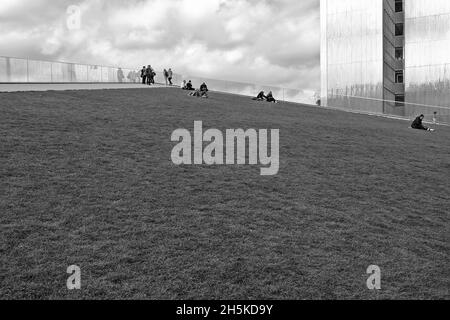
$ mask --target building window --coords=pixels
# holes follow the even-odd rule
[[[404,48],[402,47],[396,47],[395,50],[395,56],[396,60],[404,60]]]
[[[395,103],[396,101],[395,106],[398,107],[403,107],[404,105],[405,99],[405,95],[395,95]]]
[[[395,73],[395,83],[399,84],[403,84],[404,82],[404,71],[402,70],[397,70]]]
[[[402,12],[404,11],[403,6],[403,0],[395,0],[395,12]]]
[[[395,25],[395,36],[404,36],[404,23],[399,23]]]

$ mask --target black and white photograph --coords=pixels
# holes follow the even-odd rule
[[[0,301],[98,301],[164,302],[161,318],[196,319],[273,318],[300,302],[349,301],[449,301],[450,291],[450,0],[0,0]]]

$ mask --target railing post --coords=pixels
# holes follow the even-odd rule
[[[27,82],[29,83],[30,82],[29,79],[29,59],[26,60],[27,64]]]
[[[9,57],[4,58],[6,59],[6,78],[7,82],[11,82],[11,62]]]

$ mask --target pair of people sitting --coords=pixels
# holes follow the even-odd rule
[[[267,97],[264,92],[265,91],[261,91],[257,96],[258,97],[253,98],[253,100],[258,101],[265,101],[273,103],[277,103],[276,99],[273,96],[273,94],[271,90],[267,95]]]
[[[207,86],[206,83],[203,83],[200,87],[200,89],[198,90],[192,89],[196,91],[189,94],[191,95],[191,96],[204,98],[208,98],[208,91],[209,91]],[[187,90],[189,90],[188,88]]]
[[[192,82],[190,79],[187,83],[186,80],[184,80],[183,83],[182,88],[183,90],[194,91],[195,89],[193,87]]]
[[[431,131],[432,132],[436,130],[427,127],[423,125],[423,121],[425,117],[423,114],[421,115],[415,119],[411,126],[411,128],[419,130]]]

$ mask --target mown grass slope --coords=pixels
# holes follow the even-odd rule
[[[165,299],[312,299],[449,298],[450,277],[449,260],[450,127],[440,127],[434,134],[411,130],[406,122],[289,104],[274,105],[254,102],[244,97],[214,93],[209,100],[192,98],[177,89],[130,90],[9,93],[0,95],[0,298],[5,299],[17,298],[62,299],[94,298]],[[274,177],[260,177],[258,166],[174,166],[170,160],[172,132],[178,128],[193,129],[194,120],[202,120],[205,127],[218,129],[255,128],[280,129],[280,174]],[[70,293],[66,287],[66,268],[74,263],[82,268],[82,291]],[[382,291],[368,291],[366,269],[372,263],[382,268]]]

